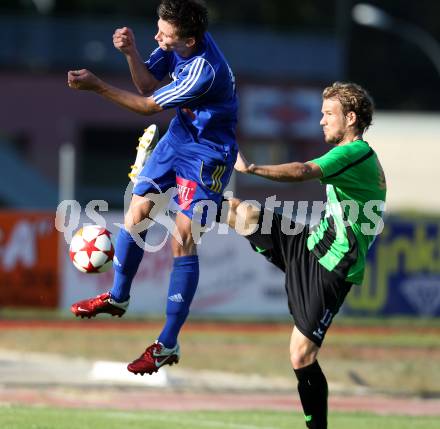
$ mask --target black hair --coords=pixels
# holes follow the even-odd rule
[[[193,0],[162,0],[157,9],[157,11],[159,18],[170,23],[176,27],[178,38],[194,37],[198,43],[201,40],[208,27],[208,12],[206,6],[201,1]]]

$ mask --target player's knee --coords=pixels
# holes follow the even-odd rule
[[[247,218],[248,223],[252,225],[256,225],[259,223],[260,215],[260,208],[256,207],[257,206],[252,206],[250,210],[248,211]]]
[[[172,253],[174,257],[186,256],[195,255],[197,252],[196,245],[194,242],[191,229],[181,228],[179,231],[179,236],[180,240],[174,239],[171,246],[172,248]]]
[[[124,219],[124,226],[126,230],[130,233],[141,233],[147,229],[151,221],[147,217],[147,219],[139,213],[128,211]]]
[[[124,218],[124,225],[125,229],[129,232],[140,232],[147,229],[151,221],[149,217],[151,210],[154,206],[153,202],[144,197],[141,197],[137,195],[133,195],[130,204],[129,208]]]
[[[316,353],[312,352],[307,352],[303,350],[299,349],[292,349],[290,352],[290,358],[293,369],[298,369],[312,364],[316,359]]]
[[[235,224],[237,215],[237,209],[241,201],[235,197],[223,202],[217,214],[216,221],[220,223],[224,220],[231,228],[235,228]],[[227,213],[224,211],[227,210]]]
[[[260,216],[260,207],[258,207],[251,202],[238,200],[239,202],[235,209],[236,213],[236,217],[239,223],[243,225],[247,229],[253,229],[258,225]],[[249,231],[244,234],[248,236]]]
[[[125,229],[129,232],[132,232],[134,227],[138,222],[136,222],[136,219],[131,211],[129,211],[124,218],[124,225]]]
[[[186,230],[181,233],[182,243],[180,247],[182,247],[187,253],[189,252],[190,253],[195,247],[191,231],[186,231]]]
[[[237,209],[242,201],[237,198],[230,198],[232,199],[228,199],[229,207],[229,211],[235,214],[237,213]]]
[[[134,222],[132,216],[128,215],[130,214],[128,212],[124,218],[124,226],[125,230],[129,232],[133,230]]]

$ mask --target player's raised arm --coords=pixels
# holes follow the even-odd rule
[[[116,49],[117,49],[125,55],[129,67],[133,82],[140,94],[144,95],[148,95],[156,89],[160,82],[147,68],[140,55],[137,49],[133,31],[127,27],[125,27],[116,29],[113,35],[113,43]]]
[[[163,110],[162,107],[157,104],[152,97],[146,97],[129,92],[115,87],[105,82],[86,69],[81,69],[83,70],[68,71],[68,84],[70,88],[95,92],[108,100],[137,113],[144,115],[150,115]]]
[[[257,165],[251,164],[248,168],[248,173],[264,177],[271,180],[283,182],[297,182],[321,178],[322,176],[322,172],[319,166],[310,162],[305,163],[297,162],[275,165]]]
[[[243,156],[240,151],[239,153],[234,168],[238,171],[245,174],[252,174],[264,177],[270,180],[284,182],[296,182],[320,178],[322,177],[322,172],[319,166],[312,162],[303,163],[297,162],[275,165],[260,165],[250,164]]]

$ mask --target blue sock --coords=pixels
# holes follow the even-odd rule
[[[189,313],[189,308],[197,288],[199,277],[199,263],[197,255],[178,257],[174,258],[173,272],[171,272],[166,313],[167,317],[165,325],[158,339],[166,348],[172,348],[176,345],[178,335]]]
[[[121,229],[117,238],[115,248],[115,256],[113,264],[114,270],[114,279],[113,286],[110,292],[113,299],[118,302],[122,302],[128,300],[130,296],[130,291],[132,282],[143,256],[144,252],[143,248],[139,247],[130,234],[125,229]],[[139,235],[144,239],[145,238],[146,232]]]

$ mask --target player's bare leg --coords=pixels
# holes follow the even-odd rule
[[[261,208],[249,202],[240,200],[236,198],[228,199],[229,209],[227,219],[228,225],[233,229],[235,229],[238,234],[246,236],[251,234],[255,231],[255,227],[258,223],[260,215]]]
[[[303,408],[307,427],[311,429],[327,429],[327,405],[328,387],[326,379],[316,359],[320,348],[313,342],[302,334],[295,326],[291,335],[290,348],[290,353],[291,363],[298,380],[298,390]]]
[[[252,244],[257,247],[263,249],[270,249],[273,247],[271,234],[261,234],[261,227],[260,223],[261,219],[261,212],[262,208],[251,201],[244,200],[243,201],[236,198],[228,199],[228,211],[227,216],[221,215],[220,220],[225,219],[226,223],[240,235],[247,237]]]
[[[176,228],[172,238],[171,244],[172,252],[173,257],[189,256],[193,255],[197,255],[197,247],[194,241],[192,231],[192,220],[182,213],[180,211],[176,216]],[[183,243],[181,243],[175,238],[179,236]]]
[[[129,232],[140,233],[147,229],[151,222],[149,215],[153,208],[155,203],[150,199],[146,197],[133,194],[130,203],[129,207],[126,214],[124,218],[124,223],[125,229]]]
[[[319,350],[318,346],[306,337],[295,327],[294,328],[291,335],[290,346],[290,358],[293,369],[298,369],[309,365],[316,361]]]

